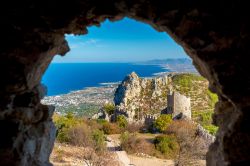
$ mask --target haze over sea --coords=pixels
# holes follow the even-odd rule
[[[142,65],[130,63],[52,63],[47,70],[43,77],[42,82],[44,84],[47,86],[47,96],[51,96],[69,93],[71,91],[79,90],[83,89],[87,87],[95,87],[100,86],[104,83],[106,83],[122,81],[124,77],[134,71],[141,77],[149,77],[156,73],[168,71],[157,65]]]

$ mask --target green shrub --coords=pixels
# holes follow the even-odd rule
[[[91,132],[90,128],[84,119],[81,119],[77,117],[75,117],[73,113],[70,112],[63,116],[55,114],[53,117],[54,122],[57,129],[57,138],[56,136],[57,141],[62,142],[70,143],[70,144],[78,146],[91,146],[92,144]]]
[[[92,134],[93,144],[94,142],[94,147],[96,151],[102,151],[106,149],[105,136],[103,131],[99,130],[94,130]]]
[[[207,94],[209,98],[209,106],[213,108],[214,108],[215,103],[218,101],[218,97],[217,94],[213,93],[209,90],[207,90]]]
[[[200,120],[201,124],[208,125],[206,124],[211,124],[212,122],[212,116],[213,112],[211,111],[207,112],[201,112],[200,115]]]
[[[103,107],[104,111],[108,113],[110,115],[112,115],[114,113],[115,109],[115,105],[111,103],[107,103],[109,104],[105,104]]]
[[[210,132],[208,133],[215,135],[216,131],[217,133],[218,127],[214,126],[212,123],[212,117],[213,111],[203,111],[205,112],[199,111],[201,112],[197,111],[193,113],[193,118],[200,124],[208,131]]]
[[[120,139],[121,143],[122,145],[122,143],[127,141],[130,135],[128,131],[123,132],[120,136]]]
[[[172,158],[176,156],[178,153],[179,149],[179,145],[178,145],[176,137],[173,135],[159,135],[161,136],[157,136],[154,141],[155,146],[157,150],[158,150],[168,158]]]
[[[105,146],[105,139],[103,131],[98,130],[102,128],[102,125],[99,123],[109,123],[106,121],[101,121],[97,122],[96,120],[86,120],[75,117],[72,113],[68,113],[68,114],[64,116],[56,115],[53,117],[55,124],[57,128],[57,141],[61,142],[65,142],[78,146],[91,146],[95,148],[97,150],[103,150]]]
[[[127,153],[131,154],[136,153],[136,145],[135,147],[136,142],[136,138],[135,134],[130,134],[129,132],[125,132],[121,135],[120,139],[121,143],[120,145],[122,149],[123,151],[124,149]]]
[[[56,114],[53,116],[53,119],[55,123],[55,125],[57,129],[57,140],[60,142],[69,142],[70,139],[68,133],[70,128],[75,126],[79,124],[80,123],[80,119],[76,118],[75,118],[73,114],[69,112],[65,116],[61,116]]]
[[[172,117],[171,115],[163,114],[161,115],[154,121],[153,126],[155,128],[159,131],[162,132],[164,132],[168,127],[171,123],[172,121]]]
[[[109,123],[107,120],[103,119],[96,119],[96,122],[101,125],[103,125]]]
[[[196,87],[196,82],[198,81],[202,81],[206,80],[202,77],[198,75],[194,74],[190,74],[184,73],[186,74],[180,74],[176,75],[173,77],[173,81],[175,89],[176,89],[182,93],[185,93],[183,94],[188,95],[191,89]]]
[[[203,126],[210,134],[215,135],[218,129],[218,127],[213,125],[205,125]]]
[[[118,115],[116,119],[116,123],[117,123],[119,127],[123,129],[127,127],[128,123],[126,117],[123,115]]]

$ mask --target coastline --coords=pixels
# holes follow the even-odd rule
[[[156,64],[154,65],[158,66],[164,70],[166,71],[160,72],[152,73],[152,76],[148,76],[144,77],[140,76],[140,77],[145,78],[149,78],[158,77],[166,75],[173,73],[190,73],[199,74],[195,68],[193,67],[185,69],[180,69],[177,67],[171,67],[170,65],[166,64]],[[93,86],[85,87],[81,89],[77,90],[73,90],[67,93],[63,93],[55,95],[45,96],[45,98],[48,97],[62,96],[64,95],[76,93],[80,93],[84,91],[98,88],[103,88],[111,86],[114,86],[119,84],[123,81],[121,79],[120,81],[112,82],[102,82],[97,85],[99,86]],[[153,65],[151,64],[142,64],[145,65]],[[141,63],[140,65],[142,65]]]

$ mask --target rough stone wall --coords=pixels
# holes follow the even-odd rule
[[[55,54],[64,55],[68,50],[67,43],[64,38],[64,33],[83,34],[87,33],[86,27],[92,25],[99,25],[107,18],[113,21],[121,19],[125,16],[150,24],[157,30],[166,32],[171,35],[176,42],[180,44],[191,58],[198,71],[209,80],[210,89],[218,94],[220,99],[216,106],[214,117],[214,123],[220,127],[215,141],[210,147],[207,157],[207,165],[217,165],[221,166],[232,165],[248,165],[250,161],[250,126],[249,122],[250,116],[250,87],[250,75],[246,72],[250,71],[249,59],[250,53],[249,49],[250,37],[250,12],[248,2],[244,1],[205,0],[201,1],[171,0],[166,1],[154,0],[108,0],[102,1],[98,0],[50,1],[43,0],[31,1],[4,1],[0,8],[1,27],[0,68],[1,81],[0,86],[0,120],[1,132],[7,133],[1,136],[1,165],[49,165],[48,157],[53,146],[53,125],[51,121],[51,107],[40,105],[40,92],[36,90],[39,86],[42,75]]]
[[[168,113],[171,113],[173,118],[173,119],[186,118],[191,119],[191,107],[190,98],[180,94],[181,93],[175,92],[171,93],[173,94],[168,95],[167,100],[167,107]]]
[[[136,121],[134,122],[137,123],[142,124],[149,127],[150,126],[151,126],[156,119],[161,115],[159,114],[150,115],[152,114],[146,114],[142,116],[141,115],[140,119],[139,119]]]

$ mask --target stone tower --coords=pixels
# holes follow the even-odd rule
[[[167,97],[167,112],[168,114],[172,114],[173,119],[187,118],[191,119],[191,107],[190,98],[180,94],[181,93],[176,92],[172,92],[171,89]]]

